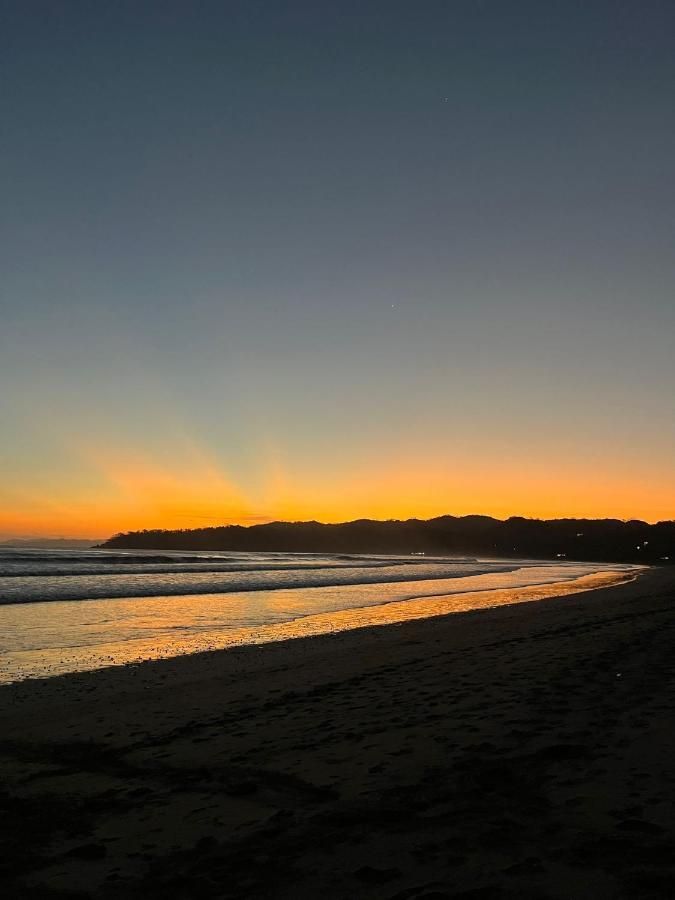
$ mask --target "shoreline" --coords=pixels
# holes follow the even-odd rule
[[[6,853],[1,875],[12,897],[59,890],[83,897],[365,897],[382,898],[461,897],[463,891],[482,889],[481,897],[648,897],[673,895],[675,831],[670,812],[675,799],[675,660],[675,570],[650,568],[629,583],[540,600],[288,640],[0,686],[0,752],[3,757]]]
[[[464,585],[463,589],[385,599],[378,602],[307,614],[301,613],[284,621],[244,626],[220,627],[215,619],[211,628],[201,628],[195,632],[187,631],[171,602],[192,602],[187,611],[188,621],[203,619],[208,610],[203,603],[221,595],[209,595],[200,605],[200,595],[163,596],[148,598],[147,615],[159,602],[168,605],[163,613],[167,625],[181,622],[181,631],[169,629],[165,635],[157,634],[142,638],[37,648],[7,649],[0,667],[0,685],[47,677],[57,677],[74,672],[98,670],[208,652],[218,652],[234,648],[386,625],[401,624],[407,621],[453,615],[473,609],[487,609],[503,605],[536,601],[555,596],[568,596],[586,590],[628,583],[639,575],[646,567],[613,567],[609,563],[604,570],[556,581],[540,581],[518,586],[509,586],[508,581],[519,571],[491,574],[492,587],[479,586],[484,576],[458,577],[448,581],[448,587]],[[9,604],[0,609],[0,624],[8,628],[21,628],[24,605],[33,616],[38,604]],[[412,592],[416,587],[431,583],[434,579],[423,579],[418,582],[400,582]],[[130,598],[90,601],[96,604],[128,604]],[[134,611],[145,610],[141,598],[131,607]],[[287,596],[293,591],[278,589],[279,598]],[[12,622],[12,606],[19,609],[16,621]],[[222,595],[223,599],[242,596],[234,593]],[[344,590],[344,586],[336,585],[327,590]],[[363,587],[365,593],[374,587],[366,583]],[[73,641],[77,639],[76,630],[71,628]],[[89,601],[71,601],[78,604]]]

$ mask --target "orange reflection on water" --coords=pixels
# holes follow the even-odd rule
[[[19,604],[0,607],[0,629],[26,635],[23,649],[20,641],[2,655],[0,682],[47,676],[241,646],[335,633],[359,628],[397,624],[418,619],[564,596],[634,580],[639,567],[629,570],[608,570],[578,577],[574,580],[500,589],[467,590],[459,593],[388,602],[377,605],[335,610],[286,620],[302,592],[298,589],[210,595],[187,595],[115,600]],[[246,624],[246,611],[254,601],[257,608],[249,619],[264,615],[269,624]],[[39,628],[42,642],[39,650],[31,650],[32,633]],[[244,624],[222,627],[224,611]],[[357,586],[363,595],[383,589],[380,584]],[[79,635],[64,646],[64,634]],[[339,598],[340,588],[328,588]],[[455,581],[475,582],[475,577]],[[86,643],[94,634],[96,643]]]

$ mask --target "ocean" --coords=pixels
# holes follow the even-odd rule
[[[498,591],[570,581],[601,572],[611,572],[623,578],[634,566],[517,560],[375,555],[266,553],[0,549],[0,682],[47,676],[231,646],[341,630],[373,622],[374,607],[381,607],[378,621],[397,621],[411,616],[412,605],[420,617],[438,612],[439,604],[429,605],[432,598],[459,598],[447,611],[458,611],[489,605],[489,595],[466,599],[467,593]]]

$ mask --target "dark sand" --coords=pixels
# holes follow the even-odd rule
[[[675,897],[675,570],[649,570],[631,584],[519,605],[82,674],[0,687],[2,881],[5,897],[199,898],[203,897],[374,898],[624,898]]]

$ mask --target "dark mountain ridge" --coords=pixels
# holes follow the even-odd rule
[[[504,520],[478,515],[458,517],[447,515],[427,520],[412,519],[382,521],[366,519],[334,524],[315,522],[274,522],[249,526],[232,525],[193,529],[169,530],[145,530],[118,534],[99,546],[106,549],[211,550],[340,553],[395,553],[466,554],[503,557],[560,558],[579,560],[667,563],[675,560],[675,520],[649,524],[640,520],[592,519],[566,519],[542,520],[514,517]]]

